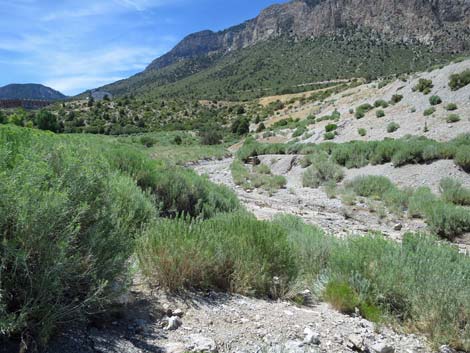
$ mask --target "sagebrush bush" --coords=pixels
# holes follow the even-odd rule
[[[364,128],[359,128],[358,130],[358,134],[363,137],[367,135],[367,130]]]
[[[424,109],[423,115],[425,116],[429,116],[435,113],[436,112],[436,108],[432,107],[429,108],[425,110]]]
[[[403,95],[397,94],[396,94],[392,96],[391,100],[391,104],[396,104],[398,103],[404,98]]]
[[[468,69],[460,73],[451,75],[450,77],[449,86],[453,92],[460,89],[470,84],[470,69]]]
[[[450,103],[446,105],[445,109],[449,111],[453,111],[458,109],[458,106],[454,103]]]
[[[333,140],[336,136],[337,135],[333,132],[328,132],[324,134],[324,139],[327,140]]]
[[[438,105],[442,103],[442,99],[439,96],[435,95],[430,97],[429,101],[432,106]]]
[[[313,155],[309,158],[310,162],[310,166],[304,173],[302,177],[303,185],[304,187],[308,187],[317,188],[325,183],[329,181],[340,182],[344,177],[344,172],[342,169],[342,167],[330,160],[327,155],[321,154],[317,155]]]
[[[465,145],[460,147],[456,153],[455,158],[455,163],[460,166],[463,170],[469,173],[470,173],[470,147],[469,145]]]
[[[381,176],[360,176],[347,183],[347,187],[352,188],[357,195],[367,197],[371,197],[382,198],[384,194],[395,188],[393,184],[388,178]]]
[[[386,109],[389,105],[389,103],[387,101],[383,100],[378,100],[374,102],[374,107],[378,108],[380,107],[384,109]]]
[[[137,252],[140,267],[144,275],[152,282],[170,290],[187,289],[218,289],[248,295],[277,297],[283,294],[283,290],[287,290],[289,284],[296,276],[298,270],[294,255],[285,230],[276,224],[259,221],[253,216],[247,213],[234,213],[218,216],[210,220],[191,223],[185,219],[160,220],[147,230],[139,242]],[[275,276],[279,279],[278,283],[272,280]]]
[[[427,94],[429,94],[434,86],[432,80],[431,80],[420,78],[417,85],[413,87],[413,91],[417,91],[421,92],[426,95]]]
[[[400,125],[399,124],[395,122],[392,122],[387,125],[387,131],[388,133],[392,133],[396,131],[400,128]]]
[[[380,109],[376,111],[376,117],[379,118],[385,117],[386,114],[385,114],[384,110]]]
[[[446,119],[446,122],[449,123],[455,123],[460,121],[461,120],[459,115],[455,114],[449,114]]]
[[[464,187],[461,182],[455,179],[449,178],[443,178],[440,183],[440,190],[444,201],[459,205],[470,206],[470,189]]]
[[[99,149],[82,142],[70,144],[68,140],[49,134],[40,134],[30,130],[3,126],[0,130],[0,187],[1,191],[0,210],[1,257],[0,270],[0,307],[3,311],[0,321],[0,331],[4,334],[22,334],[36,339],[44,345],[60,323],[81,319],[119,293],[115,289],[117,281],[126,279],[128,260],[133,250],[134,239],[156,213],[152,198],[141,190],[130,177],[115,171],[100,153]]]
[[[335,124],[329,124],[325,126],[325,130],[327,133],[330,132],[334,131],[339,127]]]

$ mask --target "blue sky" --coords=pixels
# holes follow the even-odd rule
[[[127,77],[144,69],[152,60],[168,51],[186,35],[204,29],[220,30],[239,23],[256,16],[260,10],[271,4],[283,0],[0,0],[0,86],[10,83],[42,83],[70,95]]]

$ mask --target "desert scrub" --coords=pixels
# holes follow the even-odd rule
[[[392,133],[396,131],[400,128],[400,125],[399,124],[395,122],[392,122],[387,125],[387,131],[388,133]]]
[[[438,105],[442,103],[442,99],[439,96],[435,95],[430,97],[429,101],[432,106],[434,106]]]
[[[383,195],[393,189],[394,187],[393,183],[387,178],[382,176],[360,176],[355,178],[351,181],[347,183],[346,187],[351,188],[357,195],[365,197],[379,198],[379,199],[383,197]]]
[[[358,130],[358,134],[363,137],[367,135],[367,130],[364,128],[359,128]]]
[[[470,206],[470,189],[464,187],[461,182],[455,179],[450,178],[446,178],[440,181],[440,190],[443,200],[450,203],[466,206]]]
[[[325,126],[325,129],[326,133],[335,131],[336,129],[337,131],[338,126],[335,124],[329,124]]]
[[[151,283],[173,291],[181,289],[211,289],[222,290],[246,295],[275,297],[280,295],[273,282],[273,277],[278,277],[286,290],[290,281],[296,277],[298,270],[294,255],[285,230],[276,224],[259,221],[253,216],[247,213],[233,213],[219,216],[207,221],[190,222],[184,219],[159,220],[147,230],[139,241],[136,251],[140,267],[144,275]]]
[[[335,132],[328,132],[324,134],[324,139],[327,140],[333,140],[336,136]]]
[[[332,181],[337,183],[341,181],[344,177],[344,172],[342,169],[342,167],[330,160],[327,155],[323,154],[315,155],[310,157],[310,167],[304,172],[302,179],[304,188],[305,187],[317,188],[327,182]]]
[[[469,173],[470,173],[470,146],[466,145],[462,146],[460,146],[455,156],[455,163],[459,166],[465,171]]]
[[[470,69],[468,69],[460,73],[451,75],[450,77],[449,86],[453,92],[460,89],[470,84]]]
[[[264,165],[255,166],[252,173],[241,161],[235,158],[231,165],[231,173],[235,184],[241,186],[245,189],[257,188],[261,188],[272,194],[278,190],[285,187],[287,183],[286,177],[271,174],[271,171],[268,166]]]
[[[377,108],[382,107],[380,108],[386,109],[389,105],[389,103],[387,101],[383,100],[378,100],[374,102],[374,107]]]
[[[8,335],[20,334],[35,339],[41,345],[45,345],[50,336],[60,324],[72,320],[85,319],[88,313],[93,313],[115,296],[120,294],[116,288],[123,288],[127,275],[127,262],[133,251],[134,240],[153,216],[157,213],[152,197],[140,189],[132,178],[112,167],[101,152],[102,146],[89,143],[82,137],[71,138],[42,133],[27,129],[5,126],[0,128],[0,173],[1,177],[0,226],[1,242],[0,295],[0,333]]]
[[[385,117],[386,114],[385,114],[384,110],[380,109],[376,111],[376,117],[379,118]]]
[[[424,79],[419,79],[418,83],[417,85],[413,87],[413,91],[416,91],[421,92],[426,95],[429,94],[434,86],[432,80]]]
[[[446,105],[445,109],[449,111],[453,111],[458,109],[458,106],[454,103],[450,103]]]
[[[423,115],[425,116],[429,116],[435,113],[436,112],[436,108],[434,107],[429,107],[431,108],[426,108],[428,109],[424,110]]]
[[[396,94],[392,96],[390,103],[392,104],[396,104],[400,102],[404,98],[403,95],[397,94]]]
[[[360,119],[364,117],[366,113],[370,111],[375,108],[370,104],[366,103],[357,107],[356,110],[355,115],[356,119]]]
[[[460,121],[461,119],[459,115],[457,114],[449,114],[446,119],[446,122],[449,123],[455,123]]]

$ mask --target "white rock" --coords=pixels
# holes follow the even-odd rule
[[[320,344],[320,335],[316,332],[307,327],[304,331],[305,337],[303,342],[306,344],[312,344],[316,345]]]
[[[457,353],[457,351],[450,347],[446,345],[442,346],[441,346],[439,350],[439,353]]]
[[[186,352],[186,347],[181,343],[174,342],[170,342],[164,346],[164,352],[167,353],[182,353]]]
[[[182,323],[181,319],[177,316],[173,316],[168,319],[168,324],[166,328],[166,330],[175,330],[179,328],[182,324]]]
[[[173,316],[183,317],[184,314],[182,310],[181,309],[177,309],[175,310],[174,310],[172,314],[173,314]]]
[[[219,350],[217,350],[217,346],[214,340],[211,339],[198,334],[194,334],[189,336],[189,338],[191,342],[188,346],[188,349],[192,352],[204,352],[215,353]]]
[[[373,345],[370,348],[372,352],[381,353],[394,353],[395,351],[396,350],[392,347],[383,343],[377,343]]]

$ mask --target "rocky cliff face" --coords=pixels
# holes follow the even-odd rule
[[[262,11],[259,16],[240,25],[220,32],[204,31],[190,35],[181,41],[173,50],[151,63],[147,70],[162,68],[182,59],[192,58],[213,53],[223,53],[244,48],[262,41],[282,36],[288,36],[294,39],[303,39],[335,33],[345,27],[365,27],[396,41],[415,42],[428,44],[439,50],[457,52],[470,49],[470,0],[294,0],[284,4],[274,5]]]

